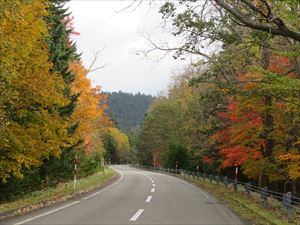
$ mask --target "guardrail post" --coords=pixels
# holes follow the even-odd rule
[[[292,215],[292,199],[291,192],[287,192],[287,193],[283,195],[283,199],[282,200],[283,204],[286,208],[287,212],[287,216],[289,219]]]
[[[261,197],[263,201],[263,205],[265,209],[266,208],[268,207],[268,196],[269,198],[268,188],[266,187],[264,187],[261,192]]]
[[[217,185],[219,184],[219,175],[216,175],[215,178]]]
[[[223,182],[226,189],[228,184],[228,180],[227,176],[224,176],[223,178]]]
[[[238,182],[236,178],[233,182],[233,188],[236,193],[238,189]]]
[[[247,182],[245,186],[245,190],[247,197],[250,197],[251,191],[251,182]]]

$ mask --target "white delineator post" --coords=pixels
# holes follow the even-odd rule
[[[77,156],[75,156],[74,165],[74,189],[76,189],[77,183]]]

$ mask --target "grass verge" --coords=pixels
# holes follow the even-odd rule
[[[56,187],[46,189],[33,192],[17,200],[10,202],[0,204],[0,220],[8,217],[29,212],[29,211],[46,206],[69,199],[90,191],[96,188],[99,188],[118,176],[116,172],[111,169],[106,169],[105,174],[101,171],[87,177],[78,180],[76,190],[74,187],[73,181],[58,184]]]
[[[229,208],[233,211],[242,219],[248,223],[254,225],[300,225],[300,221],[299,212],[296,213],[289,219],[285,216],[281,207],[281,203],[274,199],[270,199],[268,209],[263,208],[260,198],[259,194],[255,193],[252,193],[250,198],[246,197],[242,189],[237,192],[235,192],[232,187],[225,188],[222,184],[218,185],[215,183],[210,183],[209,181],[205,181],[191,178],[192,177],[184,177],[184,179],[189,181],[212,194],[214,197],[222,202]],[[183,176],[178,176],[181,178]]]

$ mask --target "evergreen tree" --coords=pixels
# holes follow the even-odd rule
[[[71,92],[71,85],[74,81],[76,77],[75,73],[71,71],[70,66],[71,63],[80,60],[80,56],[77,52],[75,43],[70,40],[70,36],[72,33],[72,29],[68,26],[70,15],[67,8],[65,8],[65,3],[69,0],[50,0],[48,9],[48,16],[44,18],[48,26],[48,32],[49,60],[53,65],[53,72],[61,76],[65,83],[66,87],[64,91],[65,97],[69,100],[69,104],[59,109],[59,114],[69,125],[67,129],[68,137],[64,147],[62,147],[62,152],[59,159],[52,157],[49,159],[45,159],[44,163],[41,168],[41,174],[45,177],[51,177],[52,182],[63,179],[71,178],[73,167],[73,161],[76,155],[76,151],[82,142],[82,140],[75,138],[74,134],[76,129],[79,125],[78,123],[72,123],[71,116],[75,109],[77,101],[78,101],[79,93],[73,94]],[[57,174],[54,177],[53,174]]]
[[[121,130],[126,133],[130,132],[134,132],[140,128],[143,121],[145,115],[150,104],[153,100],[153,96],[139,93],[135,94],[129,93],[125,93],[120,91],[118,92],[113,92],[108,94],[108,106],[109,106],[107,111],[116,126]]]
[[[103,143],[105,150],[105,156],[104,154],[105,159],[108,163],[112,163],[113,164],[117,163],[118,159],[117,154],[117,143],[116,141],[110,133],[108,131],[102,138]]]
[[[70,101],[70,104],[60,110],[60,114],[66,117],[70,117],[73,112],[74,111],[79,94],[71,95],[71,83],[75,80],[76,74],[70,70],[70,63],[74,61],[78,61],[80,58],[77,52],[75,43],[71,41],[69,37],[70,37],[72,30],[71,28],[68,28],[68,18],[70,15],[67,10],[64,6],[68,0],[52,0],[48,9],[49,15],[45,18],[48,24],[49,38],[48,42],[49,44],[50,60],[53,64],[54,73],[55,72],[61,75],[65,82],[67,86],[65,93],[66,97],[68,97]]]

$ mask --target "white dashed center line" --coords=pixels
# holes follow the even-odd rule
[[[150,202],[152,198],[152,196],[148,196],[146,200],[145,201],[146,203],[150,203]]]
[[[152,186],[155,187],[156,186],[153,182]]]
[[[143,213],[144,209],[140,209],[135,213],[134,217],[133,215],[129,221],[136,221],[142,213]]]
[[[155,188],[152,188],[151,191],[152,193],[155,192]]]
[[[154,183],[154,180],[151,180],[152,183]]]

